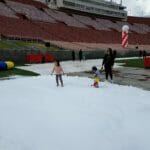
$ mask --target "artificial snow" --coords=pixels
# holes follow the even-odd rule
[[[94,80],[88,78],[72,77],[63,76],[64,83],[64,87],[56,87],[55,76],[39,76],[37,77],[29,77],[10,80],[6,80],[0,81],[0,150],[150,150],[150,145],[149,141],[150,137],[150,92],[132,87],[118,85],[105,82],[101,82],[99,88],[90,87]]]
[[[65,73],[69,73],[78,72],[88,71],[92,69],[93,66],[97,66],[95,67],[100,68],[102,67],[102,59],[91,59],[93,60],[77,61],[62,61],[61,64],[63,68]],[[54,63],[45,63],[41,64],[30,64],[26,66],[20,66],[16,68],[18,68],[27,70],[35,72],[41,75],[47,75],[51,74],[52,68],[53,70]],[[116,62],[114,68],[117,68],[122,66],[119,66]],[[121,64],[120,62],[119,64]]]

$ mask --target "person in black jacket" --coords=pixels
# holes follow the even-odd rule
[[[83,58],[83,53],[81,49],[80,48],[79,55],[79,60],[81,61]]]
[[[108,48],[107,52],[104,56],[102,64],[102,70],[104,65],[105,73],[106,80],[108,80],[108,76],[110,76],[111,82],[113,80],[113,76],[112,69],[114,62],[114,57],[112,51],[112,49],[110,48]]]
[[[73,49],[72,54],[72,60],[75,61],[75,51]]]

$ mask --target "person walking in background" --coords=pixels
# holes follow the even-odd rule
[[[108,76],[110,76],[111,82],[113,82],[113,77],[112,68],[114,64],[114,57],[112,51],[112,49],[110,48],[108,48],[107,52],[104,56],[102,63],[102,70],[104,65],[105,73],[106,80],[108,80]]]
[[[79,60],[81,61],[83,58],[83,53],[81,49],[80,48],[79,55]]]
[[[141,58],[143,54],[143,53],[140,49],[139,51],[139,58]]]
[[[63,73],[64,75],[64,72],[60,64],[59,60],[56,60],[54,64],[54,66],[51,74],[55,73],[56,77],[56,83],[58,87],[59,85],[59,80],[60,80],[62,88],[64,86],[62,76]]]
[[[75,51],[73,49],[72,54],[72,60],[75,61]]]
[[[145,58],[147,54],[145,50],[141,51],[140,49],[139,54],[139,58],[143,57],[143,60]]]
[[[144,50],[142,51],[143,59],[145,59],[145,58],[147,54],[148,53]]]

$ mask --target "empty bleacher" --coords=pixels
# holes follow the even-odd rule
[[[25,20],[17,19],[13,18],[13,19],[8,17],[0,16],[0,33],[5,36],[8,37],[12,36],[21,38],[38,39],[43,39],[45,35],[42,30],[41,30],[35,25],[30,22]]]
[[[42,11],[31,5],[25,4],[24,4],[17,2],[7,0],[6,3],[6,5],[16,12],[16,13],[20,13],[23,14],[28,18],[32,20],[39,21],[48,22],[55,23],[55,20],[50,17],[46,14],[42,12]]]
[[[43,9],[41,8],[45,9],[43,8],[48,8],[48,6],[39,1],[29,0],[12,0],[10,1],[18,2],[23,4],[27,4],[35,7],[39,9]]]
[[[83,24],[79,22],[72,17],[63,12],[57,11],[55,10],[45,9],[45,12],[50,16],[56,20],[60,22],[62,22],[69,26],[78,27],[82,28],[86,28],[87,27]]]
[[[17,17],[13,11],[4,4],[5,3],[0,2],[0,14],[1,16],[5,16],[14,18],[18,18]]]
[[[7,37],[17,37],[21,39],[25,38],[34,39],[47,40],[52,42],[53,41],[58,44],[63,44],[69,47],[73,47],[77,49],[81,46],[82,47],[87,49],[96,44],[96,46],[99,44],[117,44],[121,43],[121,34],[123,25],[128,25],[130,29],[129,32],[129,43],[131,44],[150,45],[150,19],[132,17],[128,17],[129,21],[127,22],[110,20],[97,17],[92,18],[91,16],[81,14],[77,14],[73,12],[73,11],[69,13],[63,12],[59,10],[54,10],[50,9],[45,5],[39,2],[31,0],[3,0],[6,2],[0,2],[0,35]],[[26,16],[24,17],[18,16],[20,14]],[[78,44],[74,43],[77,42]],[[67,43],[70,42],[70,44]],[[85,44],[81,43],[87,43]]]
[[[140,17],[128,16],[128,21],[129,23],[133,23],[144,24],[142,23],[149,25],[150,27],[150,19],[147,17],[148,18]]]
[[[91,27],[97,30],[105,30],[109,31],[110,30],[106,27],[102,25],[98,22],[95,20],[94,20],[91,18],[87,16],[78,15],[74,14],[73,17],[78,21],[88,26],[89,27]]]
[[[104,19],[97,18],[96,21],[98,22],[98,26],[100,26],[103,30],[110,31],[111,31],[110,24],[112,24],[112,22],[108,20]]]
[[[135,26],[140,29],[141,34],[142,33],[145,33],[150,32],[150,26],[143,24],[134,23],[134,27]]]

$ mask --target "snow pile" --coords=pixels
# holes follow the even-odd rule
[[[97,66],[97,68],[101,68],[102,64],[102,59],[93,59],[93,60],[79,61],[65,61],[61,62],[61,64],[66,74],[67,73],[78,72],[87,71],[92,70],[90,69],[94,66]],[[27,66],[20,66],[16,68],[18,68],[27,70],[35,72],[41,75],[49,75],[51,72],[53,68],[54,63],[45,63],[43,64],[31,64]],[[115,64],[114,68],[121,67],[116,64]]]
[[[32,77],[20,79],[1,81],[0,84],[0,147],[1,150],[149,150],[150,146],[149,142],[150,136],[150,92],[131,87],[117,85],[104,82],[97,89],[90,86],[93,81],[87,78],[71,77],[63,77],[65,87],[56,87],[55,78],[54,76],[41,76],[39,77]]]

